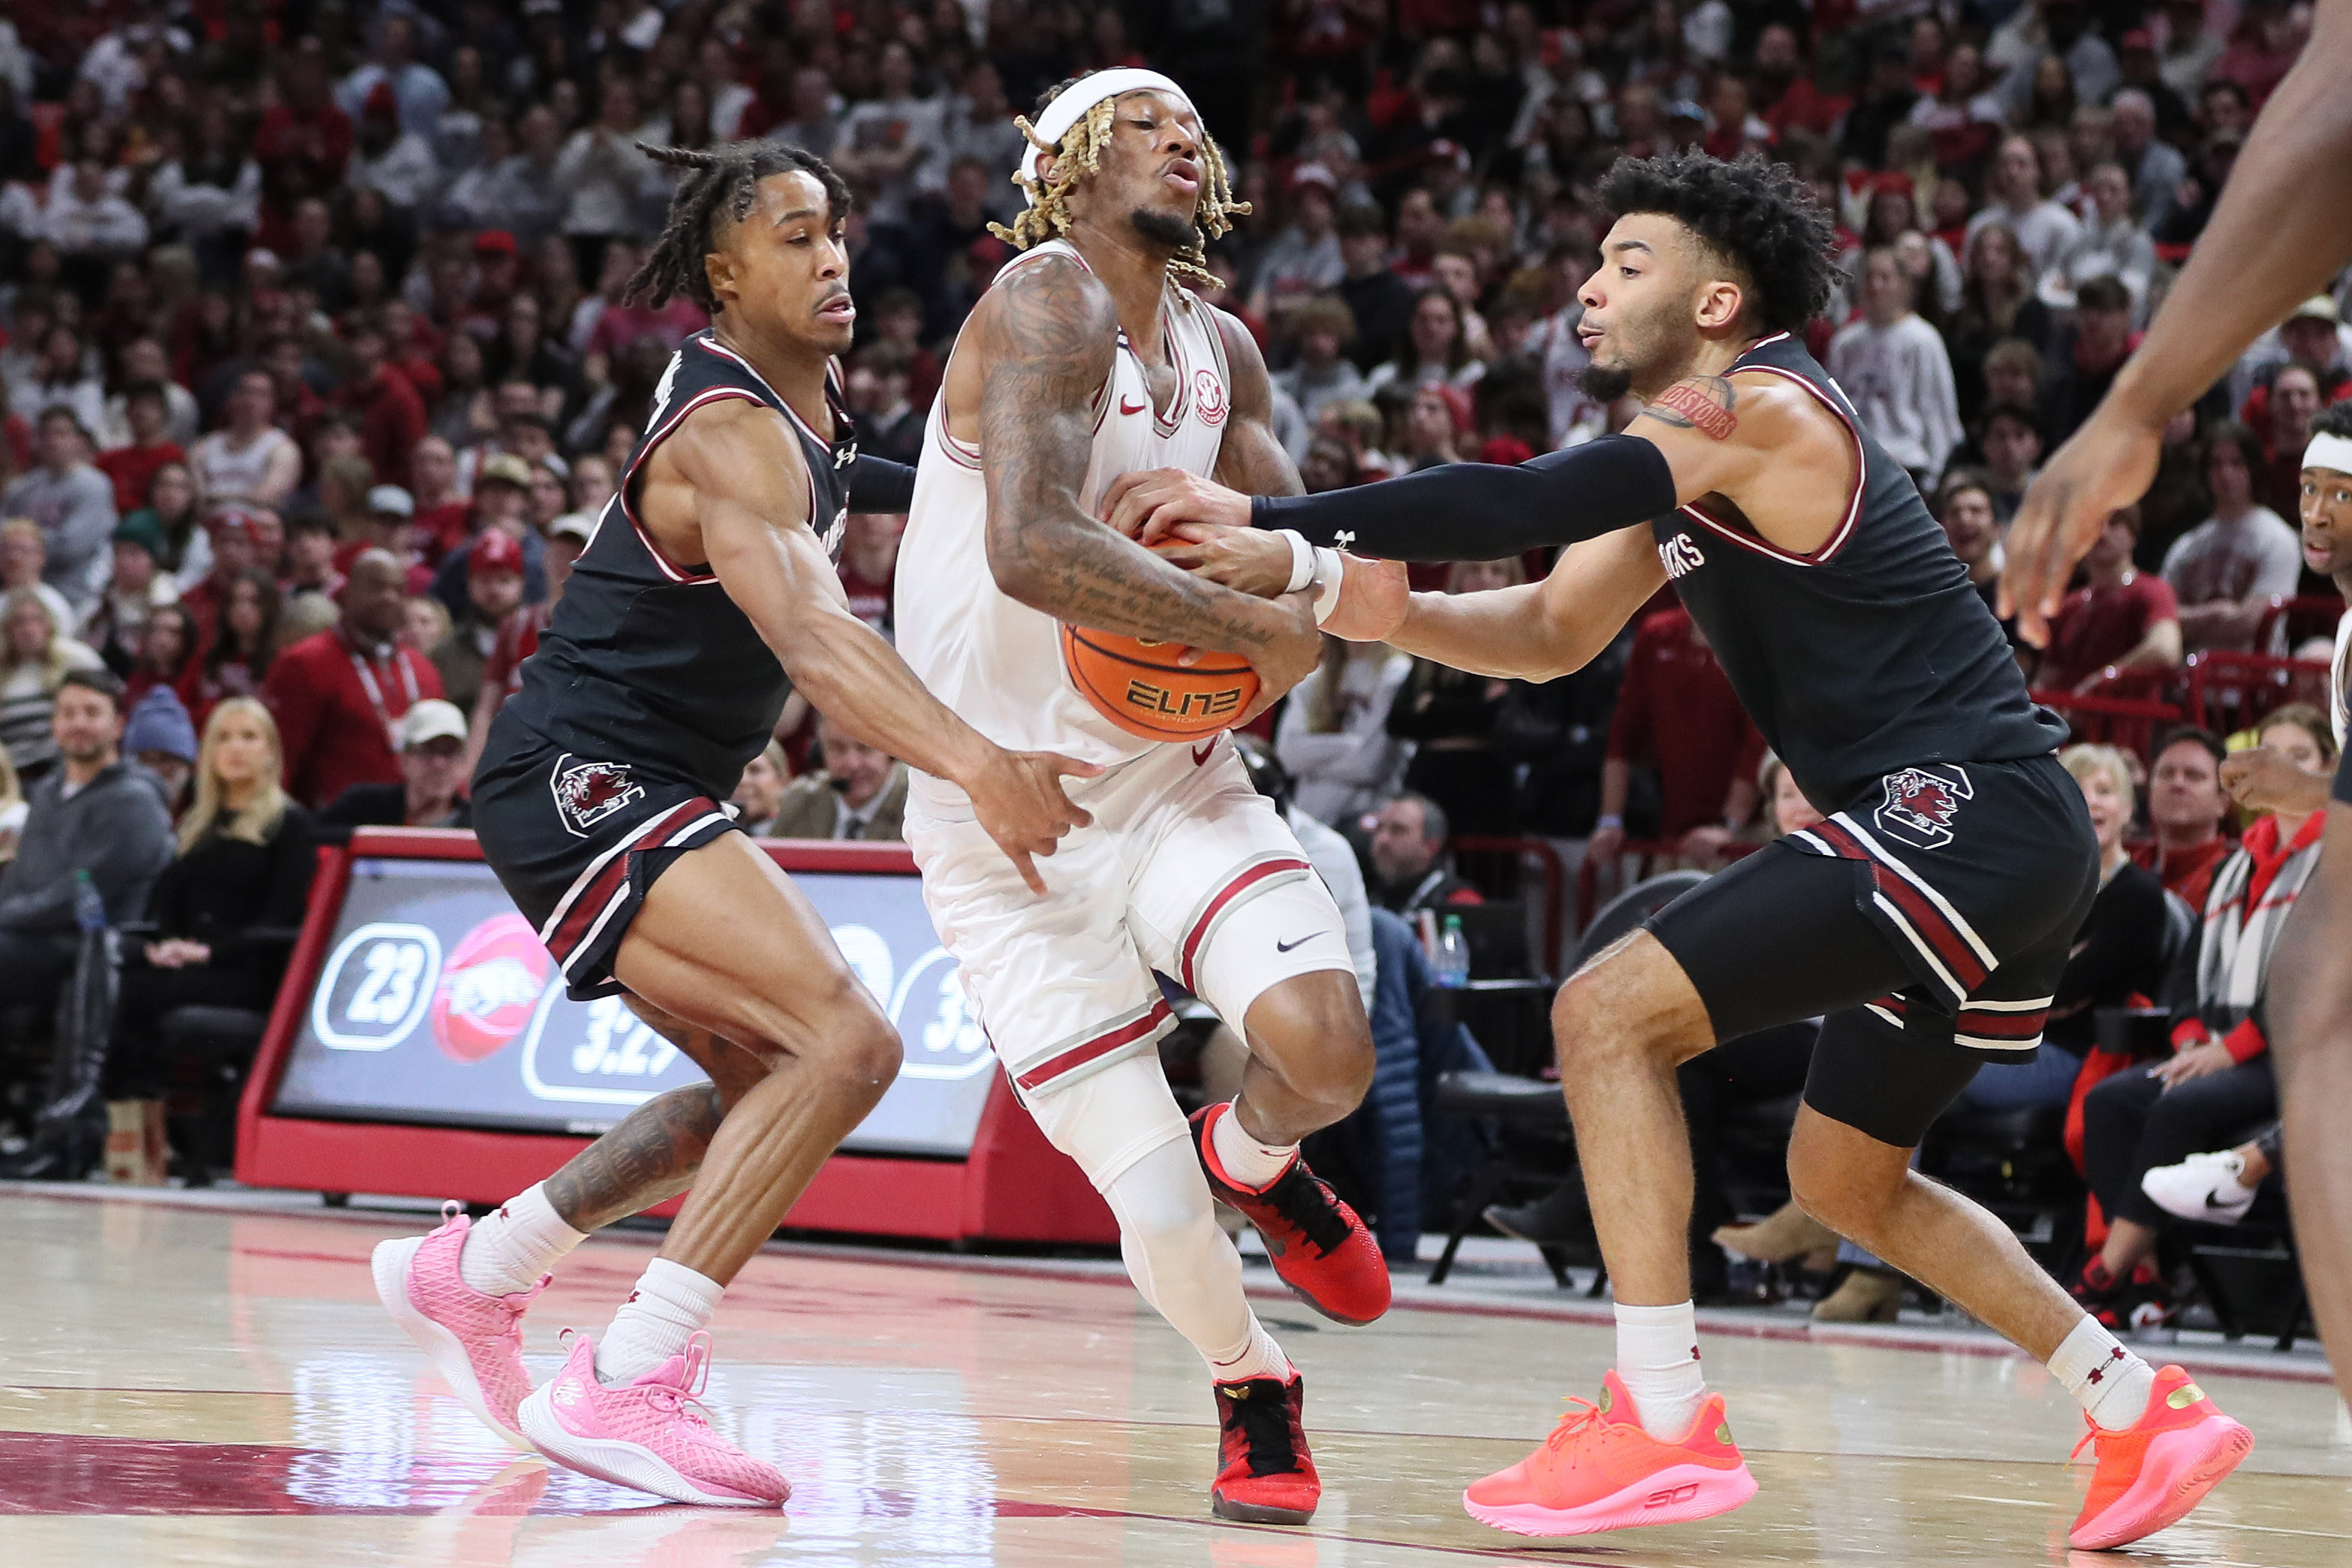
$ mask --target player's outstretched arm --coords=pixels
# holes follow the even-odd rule
[[[2297,62],[2267,102],[2236,162],[2213,214],[2137,350],[2128,360],[2090,419],[2056,452],[2029,490],[2005,540],[2007,562],[2000,592],[2001,613],[2016,613],[2021,636],[2040,647],[2073,571],[2114,511],[2140,498],[2155,475],[2164,424],[2204,393],[2258,335],[2328,283],[2352,255],[2352,0],[2319,0],[2311,37]]]
[[[730,400],[698,410],[658,448],[648,495],[666,477],[672,504],[688,486],[704,556],[726,592],[750,618],[801,693],[852,735],[924,771],[954,781],[971,797],[978,819],[1036,892],[1045,888],[1030,857],[1051,854],[1060,835],[1091,820],[1064,794],[1060,775],[1090,776],[1100,769],[1052,753],[1011,753],[988,741],[932,695],[888,643],[849,612],[837,574],[808,523],[808,480],[800,448],[775,413],[747,402]]]
[[[1314,667],[1321,643],[1305,595],[1264,601],[1189,575],[1102,526],[1080,505],[1096,426],[1094,401],[1112,372],[1119,322],[1108,291],[1076,263],[1052,258],[1023,268],[988,292],[970,320],[960,350],[977,354],[982,380],[980,416],[982,455],[988,498],[987,555],[997,586],[1011,598],[1061,621],[1118,633],[1236,653],[1248,660],[1261,679],[1260,706],[1285,693]]]

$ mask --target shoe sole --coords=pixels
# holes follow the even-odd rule
[[[513,1447],[527,1452],[534,1446],[524,1433],[497,1416],[490,1408],[463,1344],[450,1330],[415,1308],[406,1288],[413,1262],[426,1238],[411,1238],[378,1243],[372,1254],[371,1268],[376,1292],[386,1311],[424,1353],[431,1365],[471,1414]]]
[[[1692,1464],[1674,1465],[1608,1497],[1571,1509],[1553,1509],[1532,1503],[1499,1505],[1478,1502],[1465,1490],[1462,1503],[1471,1517],[1492,1527],[1525,1536],[1559,1537],[1595,1534],[1622,1529],[1688,1522],[1727,1512],[1747,1503],[1759,1488],[1745,1464],[1729,1471]]]
[[[2069,1545],[2081,1550],[2105,1550],[2137,1541],[2180,1521],[2250,1454],[2255,1445],[2252,1432],[2236,1421],[2222,1417],[2152,1439],[2140,1475],[2130,1489],[2089,1526],[2077,1526],[2069,1535]]]
[[[550,1383],[523,1401],[518,1417],[529,1440],[544,1457],[571,1469],[600,1480],[686,1504],[738,1509],[780,1509],[788,1499],[770,1500],[712,1491],[697,1485],[646,1447],[622,1439],[585,1437],[564,1427],[552,1411]]]
[[[1220,1490],[1212,1490],[1212,1512],[1216,1517],[1232,1521],[1263,1524],[1302,1525],[1309,1523],[1315,1511],[1312,1508],[1302,1511],[1235,1501],[1225,1497]]]

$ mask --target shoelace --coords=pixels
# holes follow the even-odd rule
[[[1265,1200],[1326,1257],[1341,1248],[1350,1236],[1349,1228],[1339,1210],[1338,1200],[1326,1183],[1307,1171],[1301,1161],[1295,1161],[1265,1194]]]
[[[1556,1453],[1599,1423],[1602,1411],[1597,1403],[1570,1396],[1563,1401],[1572,1407],[1561,1416],[1551,1433],[1547,1436],[1544,1446]]]
[[[708,1409],[699,1398],[707,1386],[710,1356],[710,1337],[707,1332],[698,1331],[690,1336],[684,1353],[684,1378],[679,1385],[651,1385],[647,1395],[656,1407],[668,1414],[680,1416],[694,1425],[707,1429],[710,1425]]]
[[[1294,1472],[1299,1469],[1292,1438],[1286,1389],[1271,1379],[1253,1379],[1255,1388],[1251,1398],[1222,1401],[1246,1439],[1249,1471],[1255,1477]]]

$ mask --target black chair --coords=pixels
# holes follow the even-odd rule
[[[173,1009],[162,1016],[157,1027],[168,1054],[180,1061],[184,1087],[173,1096],[168,1119],[170,1140],[188,1187],[205,1187],[233,1166],[237,1104],[247,1068],[266,1034],[269,1016],[261,1010],[191,1005]]]
[[[1457,1072],[1440,1076],[1433,1099],[1440,1111],[1486,1120],[1496,1131],[1487,1160],[1466,1178],[1451,1216],[1446,1243],[1429,1275],[1429,1284],[1442,1284],[1450,1273],[1463,1239],[1479,1222],[1485,1209],[1511,1192],[1551,1187],[1574,1169],[1574,1146],[1564,1099],[1558,1082],[1530,1075],[1494,1072]],[[1648,916],[1706,880],[1706,873],[1680,871],[1656,876],[1623,892],[1599,911],[1570,955],[1570,972],[1642,925]],[[1540,1249],[1559,1284],[1567,1287],[1566,1255],[1559,1248]]]

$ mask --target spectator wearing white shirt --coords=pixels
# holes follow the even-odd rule
[[[2136,316],[2145,317],[2147,292],[2157,261],[2153,242],[2132,212],[2133,192],[2125,169],[2117,162],[2104,162],[2092,169],[2084,182],[2094,214],[2061,256],[2046,293],[2066,298],[2091,278],[2112,276],[2129,290]]]
[[[148,188],[148,204],[158,227],[194,247],[205,276],[214,282],[226,281],[233,274],[236,256],[258,222],[262,172],[247,143],[238,140],[226,105],[214,100],[198,116],[193,142],[158,168]]]
[[[126,387],[152,381],[163,388],[167,410],[162,438],[186,447],[194,442],[200,431],[200,410],[194,393],[173,380],[171,360],[162,342],[152,336],[142,336],[124,347],[121,361],[121,381]],[[102,421],[96,434],[101,451],[131,444],[131,434],[126,407],[126,394],[119,392],[106,399]]]
[[[618,76],[605,80],[595,122],[575,132],[565,142],[555,167],[555,183],[565,202],[561,228],[573,246],[582,277],[601,276],[604,253],[611,239],[635,236],[635,200],[652,164],[634,145],[641,125],[635,86]]]
[[[1298,354],[1292,365],[1272,376],[1273,384],[1295,400],[1309,425],[1318,421],[1325,407],[1337,402],[1363,398],[1368,393],[1363,376],[1343,352],[1356,336],[1355,322],[1345,303],[1334,298],[1320,296],[1305,300],[1297,309],[1293,322],[1297,334]]]
[[[914,56],[903,41],[893,39],[883,47],[877,67],[879,97],[854,106],[837,126],[830,162],[854,187],[876,192],[869,215],[874,223],[896,224],[906,221],[908,198],[929,180],[944,178],[944,106],[939,99],[916,97]]]
[[[389,205],[404,213],[415,213],[430,205],[441,184],[438,165],[426,137],[404,123],[395,92],[388,83],[380,81],[371,90],[357,119],[355,146],[349,178],[353,187],[376,190]]]
[[[1310,297],[1336,288],[1347,271],[1335,225],[1336,182],[1329,171],[1318,164],[1307,164],[1295,171],[1290,186],[1291,222],[1276,235],[1258,258],[1251,309],[1265,319],[1282,319]]]
[[[400,125],[406,131],[429,140],[434,135],[441,114],[448,108],[451,94],[447,84],[436,71],[415,59],[415,21],[404,12],[393,11],[382,16],[373,58],[342,79],[332,95],[339,108],[357,122],[378,86],[386,86],[395,100]]]
[[[1375,809],[1397,790],[1413,747],[1388,735],[1386,717],[1412,669],[1412,658],[1380,643],[1354,643],[1326,637],[1323,660],[1293,692],[1284,706],[1276,729],[1276,753],[1296,782],[1297,808],[1328,825],[1338,826]]]
[[[79,334],[68,326],[55,323],[39,336],[37,361],[11,386],[10,412],[30,423],[52,408],[65,409],[88,431],[95,431],[103,421],[105,411],[104,389],[90,369],[89,359]]]
[[[2157,112],[2151,96],[2137,88],[2119,89],[2110,106],[2116,161],[2123,166],[2143,226],[2152,231],[2169,215],[2180,183],[2188,177],[2188,162],[2179,149],[2158,138]]]
[[[89,432],[70,411],[61,407],[47,410],[38,421],[37,450],[41,462],[0,492],[0,515],[30,517],[41,527],[48,554],[43,580],[65,597],[78,617],[94,602],[103,585],[105,560],[117,518],[113,483],[92,465]]]
[[[1931,485],[1962,435],[1950,363],[1941,338],[1913,309],[1913,285],[1891,246],[1879,246],[1865,256],[1862,282],[1863,318],[1840,329],[1831,342],[1827,369],[1853,402],[1863,424],[1874,439],[1924,486]]]
[[[255,368],[237,376],[226,401],[227,424],[197,441],[190,454],[190,464],[205,510],[232,502],[275,509],[285,505],[301,480],[301,453],[294,440],[272,423],[276,399],[275,386],[268,371]]]
[[[2015,235],[2035,277],[2048,271],[2079,235],[2081,224],[2063,205],[2042,195],[2042,161],[2032,139],[2019,135],[2006,138],[2001,143],[1988,181],[1990,201],[1969,222],[1966,238],[1972,241],[1979,231],[1991,223],[2005,223]]]
[[[47,238],[68,261],[97,261],[138,251],[148,243],[148,221],[128,199],[111,189],[105,165],[95,156],[86,154],[73,162],[70,178],[55,190],[40,215],[37,237]]]
[[[2254,502],[2252,486],[2264,460],[2261,437],[2243,424],[2225,421],[2210,433],[2206,465],[2207,486],[2213,498],[2214,515],[2176,540],[2164,558],[2162,573],[2179,601],[2184,647],[2189,652],[2211,649],[2248,650],[2271,597],[2294,594],[2302,570],[2299,534],[2273,511]]]

